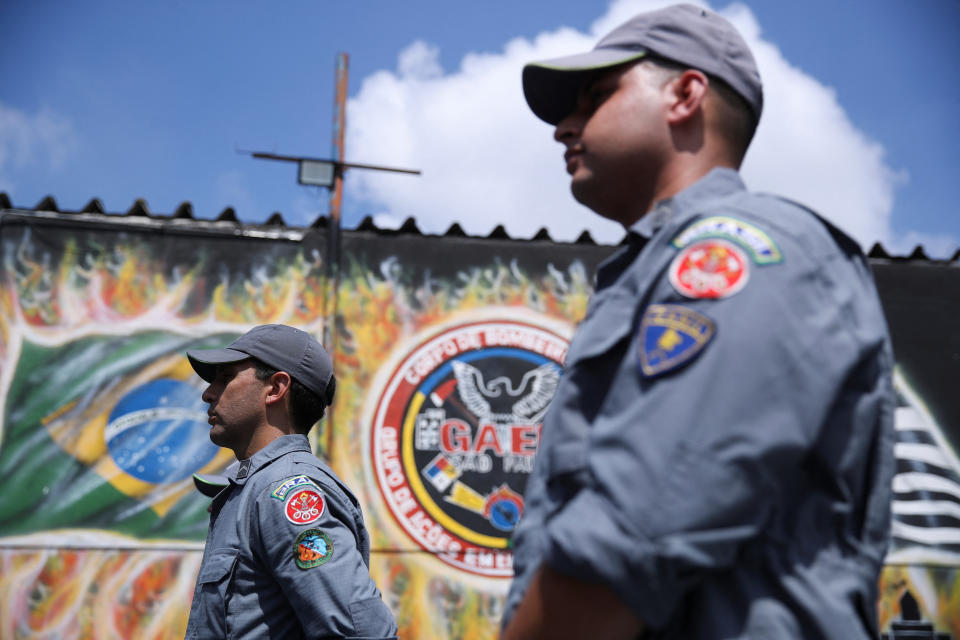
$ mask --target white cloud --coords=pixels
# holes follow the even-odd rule
[[[618,0],[584,33],[567,28],[542,33],[532,40],[513,39],[500,52],[467,54],[456,71],[444,74],[440,66],[438,49],[419,40],[400,53],[396,72],[382,71],[367,77],[349,107],[347,150],[351,161],[421,169],[421,177],[366,171],[348,172],[346,188],[377,211],[401,220],[413,215],[423,231],[440,233],[456,221],[469,233],[484,234],[500,223],[514,236],[526,238],[545,226],[555,239],[572,240],[585,228],[599,241],[617,242],[623,230],[576,203],[570,194],[560,146],[552,140],[552,129],[529,113],[520,88],[520,70],[527,61],[587,50],[604,34],[634,14],[667,3],[647,0]],[[890,221],[895,186],[904,179],[885,163],[883,147],[853,126],[832,90],[787,62],[775,45],[762,39],[760,27],[747,7],[735,4],[721,10],[742,32],[756,55],[765,84],[765,113],[742,172],[750,188],[778,193],[807,204],[849,232],[868,249],[876,241],[892,244]]]
[[[373,222],[378,227],[386,229],[399,229],[403,221],[392,215],[387,213],[378,213],[373,216]]]
[[[744,35],[755,55],[764,82],[765,100],[763,117],[742,169],[744,177],[752,189],[776,193],[799,201],[811,207],[849,233],[868,249],[877,241],[889,243],[892,237],[890,222],[896,185],[906,180],[906,174],[893,171],[885,162],[883,147],[856,128],[837,101],[835,91],[790,64],[776,46],[760,38],[760,29],[749,10],[741,5],[734,5],[725,13]]]
[[[19,171],[32,166],[41,165],[55,170],[63,166],[77,146],[77,137],[70,121],[47,108],[41,108],[36,114],[30,114],[15,108],[0,103],[0,191],[11,191],[15,185],[15,175]]]

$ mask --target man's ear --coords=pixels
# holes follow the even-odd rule
[[[669,91],[668,122],[673,125],[681,124],[687,122],[699,112],[706,97],[709,84],[707,76],[699,70],[687,69],[667,84],[665,88]]]
[[[292,380],[289,374],[283,371],[276,371],[266,382],[266,393],[265,402],[269,405],[283,400],[284,396],[288,395]]]

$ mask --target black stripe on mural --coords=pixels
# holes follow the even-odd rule
[[[960,544],[938,544],[920,543],[915,540],[894,535],[892,539],[894,547],[903,548],[921,546],[931,549],[953,553],[960,553]]]
[[[898,443],[921,444],[925,444],[935,446],[939,449],[939,445],[930,432],[925,430],[896,430],[896,440]]]
[[[927,462],[914,459],[902,458],[897,458],[896,463],[896,474],[911,473],[922,473],[940,477],[950,480],[957,484],[958,491],[960,488],[960,478],[954,470]]]
[[[896,492],[893,500],[906,502],[921,501],[941,501],[952,502],[960,504],[960,498],[956,495],[950,493],[944,492],[924,490],[917,490],[906,492]]]
[[[916,527],[933,528],[956,528],[960,531],[960,518],[943,514],[894,514],[894,519],[899,522]]]

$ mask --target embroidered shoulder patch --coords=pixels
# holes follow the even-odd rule
[[[321,491],[312,485],[294,488],[289,494],[284,505],[285,517],[292,523],[298,525],[310,524],[319,520],[325,509],[325,503]]]
[[[308,569],[325,564],[333,557],[333,544],[329,535],[318,529],[309,529],[302,532],[297,536],[294,546],[294,557],[296,565],[302,569]]]
[[[286,480],[281,484],[277,486],[271,494],[272,497],[282,501],[286,498],[287,493],[292,489],[300,486],[309,485],[316,488],[315,483],[308,477],[304,475],[299,475]]]
[[[681,250],[673,260],[668,270],[668,277],[674,288],[683,295],[690,298],[723,298],[735,294],[745,286],[749,278],[750,266],[745,254],[737,245],[722,239],[717,238],[697,241]]]
[[[639,331],[639,362],[641,373],[647,377],[653,377],[677,368],[691,360],[700,353],[715,335],[715,324],[710,318],[685,306],[672,304],[652,304],[645,310],[641,319]]]
[[[749,252],[752,259],[758,265],[779,263],[784,259],[778,247],[768,234],[755,226],[735,218],[724,216],[711,216],[695,222],[689,226],[674,238],[671,244],[677,248],[684,248],[695,241],[708,238],[723,238],[733,241]]]

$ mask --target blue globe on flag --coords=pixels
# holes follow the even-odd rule
[[[174,482],[186,479],[213,459],[220,449],[209,440],[209,426],[207,422],[207,406],[197,388],[184,381],[164,378],[141,385],[124,396],[110,413],[105,433],[107,449],[118,467],[137,479],[156,484]]]

